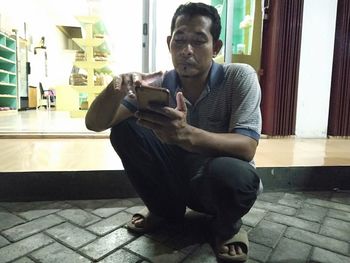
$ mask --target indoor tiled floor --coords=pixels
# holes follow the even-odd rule
[[[58,134],[62,136],[71,134],[92,135],[98,135],[93,132],[86,129],[85,125],[84,118],[71,118],[69,112],[65,111],[59,111],[51,110],[39,109],[35,110],[22,111],[12,114],[1,116],[0,114],[0,135],[6,134],[35,135],[54,134]],[[107,134],[106,132],[101,134]]]
[[[123,169],[121,162],[113,150],[108,140],[109,130],[99,133],[92,132],[86,129],[83,118],[71,118],[67,112],[38,110],[30,110],[7,116],[0,116],[0,150],[1,156],[0,171],[51,171],[82,170],[119,170]],[[256,153],[255,160],[258,167],[318,166],[348,166],[350,162],[350,139],[303,139],[288,138],[284,139],[261,139]]]

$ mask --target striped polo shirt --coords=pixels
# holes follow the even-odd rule
[[[238,133],[252,138],[258,141],[260,137],[261,127],[260,98],[261,99],[260,87],[255,70],[250,66],[246,64],[235,63],[222,65],[214,62],[213,61],[206,87],[202,92],[198,100],[193,105],[186,99],[187,111],[187,122],[191,125],[210,132],[221,133]],[[170,92],[170,106],[176,108],[176,93],[181,90],[181,84],[178,75],[174,69],[165,73],[162,79],[151,84],[152,86],[168,88]],[[137,101],[126,96],[121,103],[134,113],[137,109]]]

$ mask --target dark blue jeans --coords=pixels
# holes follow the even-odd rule
[[[140,197],[151,212],[170,221],[182,219],[187,207],[197,211],[209,214],[214,216],[213,226],[216,235],[227,239],[239,231],[241,224],[241,217],[247,213],[255,202],[259,185],[259,179],[254,168],[247,162],[231,157],[211,157],[189,152],[175,145],[164,144],[156,137],[152,131],[138,125],[135,118],[130,118],[120,123],[112,128],[110,136],[111,143],[121,159],[128,177]]]

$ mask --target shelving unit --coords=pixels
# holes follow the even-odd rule
[[[83,93],[87,94],[87,106],[91,105],[96,96],[103,90],[104,86],[95,85],[94,79],[96,70],[100,70],[108,66],[108,61],[96,61],[94,57],[94,52],[102,48],[105,43],[104,38],[99,37],[95,37],[94,26],[100,21],[100,17],[90,16],[80,16],[76,18],[82,25],[85,29],[85,38],[73,38],[73,40],[85,53],[85,60],[75,61],[74,66],[85,69],[87,72],[87,84],[78,86],[70,86],[79,93]],[[71,111],[71,117],[82,117],[86,114],[86,110],[77,110],[79,109]]]
[[[12,38],[1,32],[0,33],[0,115],[16,112],[17,110],[17,81],[16,58],[16,40]]]

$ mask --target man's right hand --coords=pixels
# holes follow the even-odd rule
[[[164,72],[158,71],[160,72],[156,72],[148,74],[144,74],[135,72],[127,73],[115,76],[113,79],[113,85],[114,89],[122,91],[132,98],[135,98],[135,89],[134,89],[136,85],[142,84],[146,85],[151,83],[162,77],[163,73]]]
[[[134,87],[139,84],[149,84],[161,78],[163,74],[162,72],[157,72],[149,74],[144,74],[133,72],[115,76],[105,89],[98,95],[90,106],[85,118],[86,127],[90,130],[97,131],[102,131],[111,127],[121,121],[133,115],[126,107],[120,104],[124,97],[127,95],[135,99],[136,97]]]

